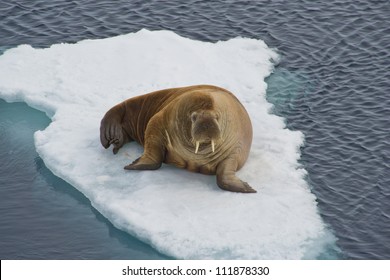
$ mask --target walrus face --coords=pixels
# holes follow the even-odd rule
[[[220,126],[218,122],[219,117],[218,114],[213,111],[209,110],[200,110],[191,113],[191,121],[192,125],[191,128],[191,132],[192,140],[195,146],[195,153],[198,153],[199,148],[200,144],[206,143],[210,143],[213,153],[215,150],[215,142],[219,139],[221,135]]]

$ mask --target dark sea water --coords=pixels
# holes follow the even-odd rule
[[[22,1],[2,0],[0,4],[0,52],[23,43],[43,48],[59,42],[73,43],[84,39],[105,38],[136,31],[145,28],[152,30],[172,30],[180,35],[193,39],[214,42],[239,36],[261,39],[280,54],[281,59],[273,75],[268,78],[267,99],[275,105],[273,113],[285,117],[287,127],[305,133],[305,145],[302,149],[302,163],[308,172],[307,180],[318,199],[320,213],[337,238],[337,244],[341,251],[340,259],[390,259],[390,2],[362,0],[330,1],[156,1],[94,1],[90,0]],[[35,152],[32,135],[35,130],[45,128],[49,122],[45,115],[20,103],[10,104],[0,101],[0,259],[79,259],[152,259],[167,258],[146,245],[113,227],[107,220],[94,210],[83,195],[50,172]]]

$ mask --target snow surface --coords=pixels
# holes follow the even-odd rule
[[[161,252],[177,258],[192,259],[294,259],[317,257],[328,234],[326,228],[318,213],[315,198],[304,179],[306,172],[298,163],[299,149],[304,139],[302,133],[286,129],[283,119],[268,112],[272,107],[265,99],[266,85],[264,78],[271,74],[277,54],[261,40],[238,38],[223,42],[209,43],[187,39],[168,31],[142,31],[106,39],[81,41],[75,44],[58,44],[46,49],[35,49],[28,45],[23,45],[5,52],[0,58],[0,97],[10,102],[24,101],[31,106],[45,112],[53,120],[46,130],[35,132],[35,146],[48,168],[80,191],[91,201],[92,205],[117,227],[150,244]],[[223,87],[235,93],[247,109],[252,119],[254,134],[252,149],[247,163],[238,173],[239,177],[257,189],[258,194],[242,194],[223,191],[216,186],[216,177],[193,173],[166,165],[156,171],[127,171],[122,168],[139,156],[143,148],[134,143],[128,144],[116,155],[102,147],[99,140],[99,129],[100,121],[106,111],[114,105],[130,97],[160,89],[195,84],[211,84]]]

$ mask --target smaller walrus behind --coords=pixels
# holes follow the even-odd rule
[[[124,168],[128,170],[154,170],[159,168],[163,162],[169,164],[195,172],[206,174],[216,174],[218,186],[222,189],[235,192],[253,193],[257,192],[246,183],[237,178],[235,174],[244,164],[248,156],[252,140],[252,126],[248,115],[244,107],[232,93],[222,88],[205,85],[166,89],[128,99],[110,109],[105,115],[101,122],[100,137],[102,145],[107,149],[112,143],[114,155],[125,143],[135,140],[144,147],[144,154]]]

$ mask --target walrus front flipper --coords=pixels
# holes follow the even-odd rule
[[[161,135],[161,129],[160,120],[157,118],[152,118],[149,123],[146,129],[145,133],[144,152],[142,156],[137,159],[132,163],[124,167],[124,169],[129,170],[155,170],[161,167],[164,158],[165,152],[165,147],[163,143],[162,139],[164,139]]]
[[[142,156],[134,161],[134,162],[124,167],[124,169],[129,170],[155,170],[160,168],[162,164],[162,163],[155,162]]]
[[[236,159],[230,157],[223,161],[218,165],[216,174],[217,176],[217,184],[221,189],[233,192],[250,193],[256,193],[257,191],[252,188],[249,184],[239,179],[235,174],[238,165]]]

